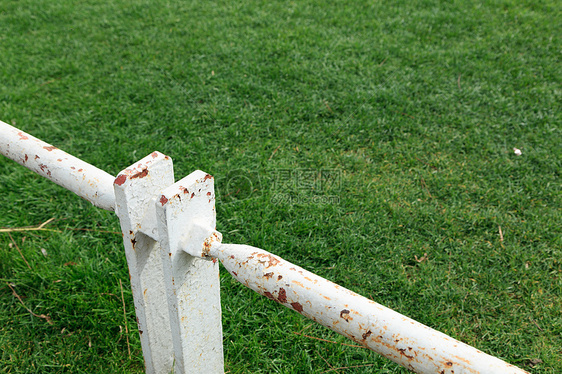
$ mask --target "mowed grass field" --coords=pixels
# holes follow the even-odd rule
[[[156,149],[174,159],[176,181],[199,168],[215,176],[217,193],[217,227],[226,242],[258,246],[436,329],[534,373],[562,373],[562,218],[561,189],[562,149],[562,5],[555,0],[433,1],[170,1],[158,0],[98,1],[1,0],[0,5],[0,119],[54,145],[114,175]],[[0,228],[35,226],[54,218],[42,231],[0,231],[0,373],[141,373],[143,363],[119,224],[114,214],[99,209],[4,157],[0,157]],[[225,372],[235,373],[406,373],[405,369],[312,322],[238,284],[221,269]]]

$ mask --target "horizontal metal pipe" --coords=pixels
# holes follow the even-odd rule
[[[44,177],[73,192],[79,196],[89,201],[94,205],[103,209],[113,211],[115,210],[115,199],[113,187],[114,177],[107,173],[61,150],[32,136],[12,126],[0,121],[0,153]]]
[[[331,329],[417,373],[480,373],[527,373],[527,372],[413,320],[377,303],[286,261],[279,257],[261,249],[245,245],[225,244],[212,242],[208,254],[219,259],[232,276],[249,288]]]

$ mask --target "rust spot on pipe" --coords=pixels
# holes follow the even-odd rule
[[[278,281],[282,279],[283,278],[282,275],[279,275],[277,278]]]
[[[35,160],[40,159],[40,156],[36,155],[35,158]],[[74,169],[74,167],[71,168]]]
[[[280,263],[280,260],[273,255],[271,254],[258,253],[256,256],[256,257],[261,258],[266,257],[269,263],[266,267],[267,268],[274,266]],[[257,260],[261,263],[265,263],[265,261]]]
[[[269,273],[264,274],[264,277],[268,279],[273,278],[271,277],[275,274],[273,272],[269,272]]]
[[[371,330],[368,330],[366,333],[362,334],[363,341],[364,340],[365,340],[372,334]]]
[[[282,303],[287,303],[286,292],[284,288],[280,288],[279,290],[278,297],[278,301]]]
[[[203,180],[204,181],[206,181],[208,179],[213,179],[213,177],[211,175],[207,174],[206,174]]]
[[[44,146],[43,148],[50,152],[51,151],[59,148],[52,146]]]
[[[20,137],[20,140],[25,140],[29,139],[24,133],[20,132],[18,132],[18,136]]]
[[[232,275],[233,273],[236,277],[237,276],[239,275],[234,271],[232,271]]]
[[[265,291],[267,292],[264,292],[264,296],[265,296],[270,299],[272,300],[276,300],[274,296],[269,292]]]
[[[115,179],[114,184],[121,186],[123,184],[124,184],[127,179],[127,176],[123,174],[119,175],[117,175],[119,176]],[[74,167],[71,168],[74,169]]]
[[[216,234],[218,233],[212,233],[211,235],[204,240],[203,247],[202,257],[208,257],[210,256],[210,252],[213,242],[221,243],[220,242],[220,237]]]
[[[148,174],[148,169],[146,168],[141,171],[136,173],[130,177],[130,179],[141,178],[146,177]]]
[[[471,365],[471,361],[464,358],[456,355],[452,355],[452,357],[456,359],[464,362],[469,366]],[[479,350],[478,353],[481,353]]]
[[[168,199],[163,195],[161,195],[160,202],[163,207],[168,201]]]
[[[191,195],[191,197],[192,199],[195,195],[194,191]]]
[[[343,309],[340,313],[340,317],[348,322],[353,319],[349,315],[350,311],[346,309]]]
[[[158,153],[157,152],[153,152],[152,154],[151,152],[151,156],[154,158],[157,158],[158,157]]]
[[[445,361],[445,365],[449,367],[452,367],[453,365],[453,363],[449,361],[447,361],[446,363]]]
[[[207,192],[206,196],[207,194],[207,196],[211,196],[211,192]]]
[[[25,154],[25,162],[29,161],[28,160],[28,156],[29,155]]]
[[[400,354],[404,356],[410,360],[414,359],[415,357],[411,355],[406,354],[406,350],[405,348],[401,348],[397,350],[401,353]]]
[[[297,302],[293,302],[292,304],[291,302],[291,306],[294,307],[292,308],[298,312],[302,312],[303,310],[303,308],[301,304]]]
[[[135,248],[136,243],[136,239],[134,238],[132,238],[131,241],[133,249]]]

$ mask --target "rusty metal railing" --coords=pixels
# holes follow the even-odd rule
[[[0,152],[9,158],[68,189],[103,209],[115,210],[121,224],[146,369],[148,373],[169,373],[173,368],[176,373],[220,373],[224,371],[218,268],[217,258],[233,277],[249,288],[331,329],[417,373],[526,373],[525,371],[498,359],[288,262],[273,254],[251,246],[221,243],[222,235],[215,230],[215,198],[213,177],[198,170],[174,184],[172,160],[167,156],[154,152],[121,172],[116,178],[36,138],[0,121]]]

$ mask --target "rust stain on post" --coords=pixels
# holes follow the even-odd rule
[[[127,179],[127,176],[123,174],[121,174],[115,179],[114,184],[115,184],[120,186],[124,184]]]
[[[131,176],[130,179],[141,178],[143,178],[147,176],[148,174],[148,168],[144,168],[143,170],[136,173]]]

